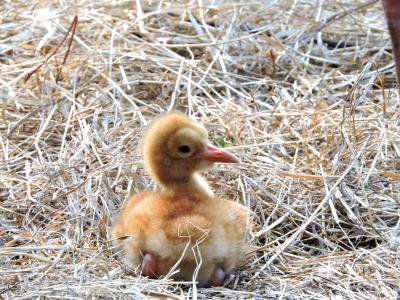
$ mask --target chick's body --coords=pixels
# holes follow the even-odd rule
[[[223,276],[235,268],[239,262],[247,225],[247,210],[241,205],[229,200],[214,197],[211,191],[196,173],[215,161],[232,162],[236,160],[228,153],[209,145],[205,130],[200,126],[179,113],[173,113],[165,116],[155,122],[150,128],[144,140],[144,152],[145,164],[153,177],[165,190],[161,192],[144,191],[131,197],[123,207],[117,220],[112,229],[112,235],[115,239],[129,237],[122,242],[126,260],[132,266],[142,265],[143,274],[156,277],[168,274],[175,265],[179,271],[173,277],[178,279],[189,280],[195,279],[201,286],[222,284]],[[151,258],[147,263],[146,255]]]
[[[155,276],[166,275],[182,256],[183,259],[179,265],[180,272],[174,278],[192,280],[195,269],[200,265],[197,280],[201,285],[207,285],[211,279],[214,271],[218,267],[222,267],[225,272],[230,272],[237,264],[240,258],[240,252],[246,228],[246,213],[240,205],[228,200],[205,197],[194,191],[187,190],[159,193],[143,192],[130,198],[123,210],[113,230],[114,236],[127,236],[134,237],[125,243],[124,248],[127,261],[134,266],[142,264],[142,253],[150,253],[158,257],[158,266],[154,273]]]

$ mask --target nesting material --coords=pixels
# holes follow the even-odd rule
[[[391,46],[381,6],[378,1],[318,0],[283,1],[32,1],[1,1],[0,13],[0,299],[60,298],[183,299],[254,298],[311,299],[393,299],[398,298],[400,271],[400,125]],[[126,269],[109,239],[109,228],[117,211],[129,194],[155,187],[143,170],[139,144],[145,127],[153,118],[174,107],[206,125],[213,143],[235,153],[243,161],[238,168],[223,166],[208,172],[207,177],[216,192],[247,206],[253,213],[253,225],[248,235],[249,250],[241,267],[226,280],[224,288],[199,289],[191,282],[179,282],[166,278],[152,280],[139,276],[140,270]],[[72,26],[75,13],[78,17],[76,29]]]

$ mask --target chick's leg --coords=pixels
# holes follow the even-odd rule
[[[146,253],[143,258],[142,265],[142,271],[143,275],[147,276],[151,278],[155,278],[158,266],[158,259],[155,255],[148,253]]]
[[[217,287],[218,286],[222,286],[225,278],[225,274],[224,270],[220,267],[216,267],[211,278],[210,285],[213,286]]]

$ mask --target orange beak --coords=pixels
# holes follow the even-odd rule
[[[210,162],[227,163],[240,163],[239,159],[229,152],[220,148],[210,145],[206,145],[203,152],[202,158],[206,161]]]

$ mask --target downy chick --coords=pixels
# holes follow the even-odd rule
[[[133,267],[141,265],[143,275],[157,277],[168,274],[174,266],[180,271],[172,277],[188,281],[196,280],[200,286],[217,286],[222,285],[226,274],[238,266],[241,256],[241,249],[244,241],[248,219],[247,208],[232,201],[215,197],[205,180],[198,173],[216,163],[237,163],[238,159],[228,152],[211,145],[205,129],[179,112],[174,112],[165,115],[155,121],[148,130],[143,141],[143,155],[146,169],[164,191],[158,192],[144,191],[132,196],[124,205],[112,229],[112,237],[120,243],[123,238],[122,245],[127,263]]]

